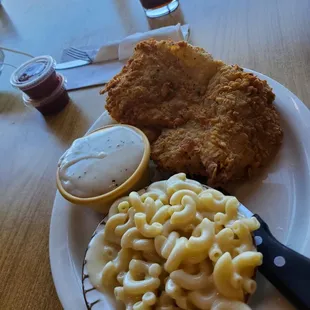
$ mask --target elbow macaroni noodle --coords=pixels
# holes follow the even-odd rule
[[[252,239],[252,232],[260,227],[256,218],[247,219],[238,214],[239,201],[234,197],[226,196],[216,190],[207,188],[195,181],[187,179],[184,173],[173,175],[169,180],[153,183],[145,190],[130,193],[130,195],[117,200],[111,207],[105,229],[100,241],[103,251],[107,248],[111,252],[104,261],[100,274],[101,280],[99,288],[104,291],[113,289],[115,298],[123,303],[125,309],[136,310],[213,309],[211,310],[232,309],[246,310],[250,308],[245,303],[249,294],[253,294],[257,286],[254,279],[256,267],[262,264],[262,254],[257,252]]]

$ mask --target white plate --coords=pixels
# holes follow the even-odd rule
[[[237,196],[242,203],[254,212],[258,213],[268,223],[271,230],[278,239],[300,253],[310,257],[310,197],[307,192],[310,187],[310,113],[307,107],[292,93],[280,84],[268,77],[256,72],[251,71],[262,79],[266,79],[276,94],[275,104],[281,116],[282,125],[284,132],[283,144],[277,156],[261,176],[244,185],[229,189],[231,193]],[[72,205],[63,199],[57,191],[54,203],[50,231],[50,258],[52,273],[57,292],[64,308],[70,310],[86,309],[82,292],[81,276],[84,253],[91,236],[103,216],[89,209]],[[277,291],[269,282],[258,275],[258,290],[252,298],[250,304],[253,309],[294,309]],[[91,128],[100,127],[110,121],[105,113]]]

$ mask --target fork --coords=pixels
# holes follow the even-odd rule
[[[71,48],[65,50],[65,53],[69,56],[79,60],[83,60],[88,62],[90,63],[94,62],[93,61],[90,57],[87,52],[81,50],[73,47],[69,47]]]

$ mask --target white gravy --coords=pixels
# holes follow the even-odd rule
[[[105,129],[75,140],[70,148],[63,154],[58,163],[60,180],[63,187],[68,193],[81,198],[88,198],[104,194],[113,190],[126,181],[135,171],[141,162],[144,152],[144,145],[142,136],[131,128],[120,126],[116,126]]]

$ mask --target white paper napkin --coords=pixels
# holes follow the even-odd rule
[[[174,41],[188,40],[189,36],[189,25],[182,25],[178,24],[174,26],[169,26],[156,29],[147,32],[141,33],[136,33],[127,37],[120,41],[116,41],[101,47],[98,51],[95,57],[94,62],[101,62],[106,61],[117,58],[121,61],[126,60],[132,56],[136,45],[139,42],[151,38],[158,40],[170,39]]]
[[[81,67],[74,68],[58,71],[65,76],[66,82],[66,90],[74,90],[92,86],[97,86],[102,85],[106,83],[110,80],[117,74],[119,73],[124,65],[124,62],[114,61],[109,62],[101,63],[96,63],[89,65]]]
[[[78,48],[86,52],[94,62],[104,62],[114,60],[125,60],[131,57],[133,53],[135,45],[139,42],[146,39],[153,38],[157,40],[172,39],[170,40],[179,41],[183,40],[188,41],[190,34],[189,24],[184,25],[176,24],[178,25],[164,27],[152,30],[142,33],[137,33],[130,35],[122,40],[110,42],[100,47],[95,47],[83,46]],[[62,63],[63,62],[74,60],[74,58],[66,54],[66,49],[64,49],[61,59]]]
[[[120,41],[114,41],[97,48],[83,47],[79,49],[86,51],[94,61],[94,63],[90,65],[60,71],[66,78],[67,82],[66,86],[68,90],[72,90],[102,84],[107,82],[115,75],[120,72],[127,59],[131,57],[133,53],[136,44],[141,41],[149,38],[153,38],[157,40],[170,39],[177,41],[189,39],[189,25],[178,25],[160,28],[143,33],[137,33],[129,36]],[[62,61],[69,61],[74,59],[66,54],[64,49]]]

